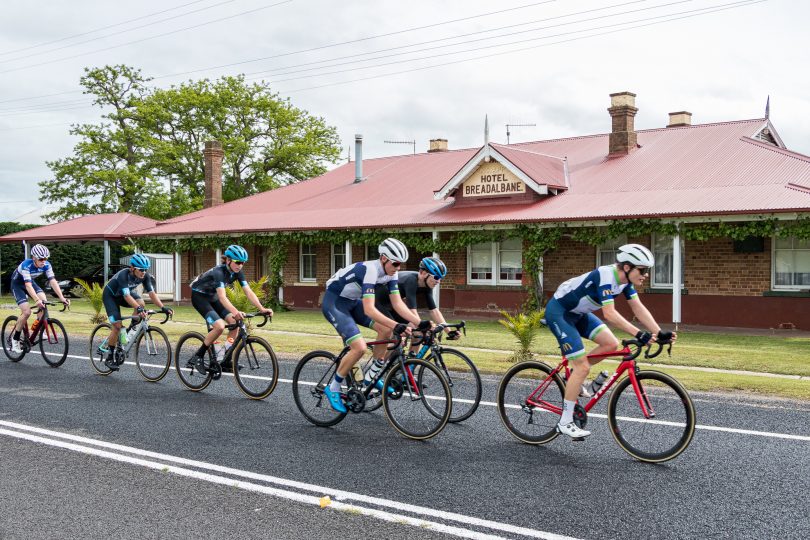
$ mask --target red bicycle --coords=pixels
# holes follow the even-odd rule
[[[61,366],[67,358],[69,343],[67,334],[64,326],[59,320],[49,317],[47,306],[57,304],[54,302],[44,302],[45,307],[39,309],[34,313],[38,315],[30,333],[27,326],[23,326],[21,337],[22,352],[16,353],[12,351],[11,340],[18,317],[12,315],[5,320],[0,331],[0,338],[4,352],[11,362],[18,362],[38,344],[43,358],[48,365],[55,368]],[[61,312],[67,310],[67,305],[63,305]]]
[[[588,422],[588,413],[615,384],[608,402],[607,417],[610,430],[618,445],[637,460],[654,463],[668,461],[680,455],[689,445],[694,435],[696,420],[694,404],[685,389],[676,379],[662,372],[639,369],[635,361],[645,347],[636,340],[622,340],[623,350],[588,356],[594,358],[622,357],[622,361],[614,373],[584,406],[576,404],[573,421],[582,429]],[[519,440],[531,444],[546,444],[560,435],[556,429],[562,409],[565,386],[562,374],[569,375],[568,359],[564,357],[562,362],[554,368],[542,362],[530,361],[519,363],[506,372],[500,384],[497,396],[498,411],[505,426]],[[665,343],[658,343],[658,349],[652,353],[650,345],[646,347],[645,358],[653,358],[662,352]],[[625,372],[629,375],[618,381]]]

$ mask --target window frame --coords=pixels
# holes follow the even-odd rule
[[[616,253],[619,247],[628,243],[626,235],[623,234],[618,237],[606,241],[596,247],[596,266],[598,267],[613,264],[616,262]],[[601,260],[601,254],[608,251],[612,251],[611,261],[604,265]]]
[[[655,280],[656,270],[655,268],[651,270],[651,274],[649,278],[650,287],[654,289],[674,289],[674,280],[672,276],[670,279],[670,283],[660,283]],[[656,261],[656,268],[659,267],[659,262],[661,259],[656,253],[655,248],[657,239],[661,237],[665,237],[669,238],[669,244],[671,247],[674,235],[661,235],[658,233],[652,233],[651,238],[651,249]],[[685,239],[682,235],[680,238],[681,246],[681,290],[685,289],[685,267],[684,263],[685,259]],[[668,252],[672,254],[672,249]]]
[[[300,242],[299,245],[299,281],[303,283],[310,283],[317,282],[317,249],[315,244]],[[313,260],[313,265],[314,277],[304,277],[304,256],[311,256]],[[304,253],[304,246],[310,246],[312,249],[312,253]]]
[[[467,282],[471,285],[506,286],[513,287],[522,286],[522,278],[517,280],[500,279],[501,263],[501,242],[489,242],[491,262],[490,271],[491,269],[492,279],[474,279],[472,276],[472,257],[473,245],[467,245]],[[525,270],[523,259],[523,244],[521,239],[517,238],[520,242],[521,277]],[[516,250],[507,250],[511,252]]]
[[[776,235],[773,235],[771,239],[771,290],[778,291],[801,291],[810,289],[810,284],[796,285],[777,285],[776,280],[776,262],[777,243],[779,239]],[[810,251],[810,246],[806,249],[798,250],[794,248],[790,248],[790,251]],[[789,238],[794,244],[797,239],[794,235]],[[779,248],[781,251],[787,248]],[[782,238],[783,241],[786,238]]]
[[[337,271],[347,266],[346,259],[346,243],[332,243],[330,246],[330,275],[334,275]],[[336,255],[335,249],[337,246],[341,246],[344,253],[338,254],[343,257],[343,264],[339,265],[336,264]]]

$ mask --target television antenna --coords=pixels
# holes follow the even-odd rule
[[[414,140],[385,140],[384,143],[391,144],[405,144],[412,145],[413,149],[413,153],[415,156],[416,150],[416,141]]]
[[[510,127],[534,127],[537,125],[534,123],[521,123],[517,124],[506,124],[507,145],[510,144]]]

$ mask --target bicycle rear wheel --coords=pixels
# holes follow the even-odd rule
[[[176,347],[175,354],[175,368],[181,383],[189,389],[196,392],[201,391],[207,387],[212,381],[212,375],[210,371],[205,375],[200,374],[190,362],[192,358],[204,343],[204,336],[197,332],[190,332],[181,336]],[[211,362],[217,361],[209,357]],[[210,347],[207,353],[210,354]]]
[[[435,363],[447,380],[452,394],[453,403],[451,416],[448,422],[455,423],[461,422],[472,416],[479,406],[482,393],[482,385],[480,376],[476,367],[470,358],[458,350],[443,348],[438,355],[432,355],[424,360]]]
[[[683,386],[672,377],[664,373],[653,371],[641,371],[635,374],[645,402],[654,416],[646,419],[641,410],[639,399],[633,387],[630,377],[624,378],[613,391],[608,404],[608,421],[611,432],[619,446],[629,454],[640,461],[655,463],[671,460],[681,454],[689,445],[694,435],[696,419],[694,404]]]
[[[557,374],[550,378],[553,368],[541,362],[530,361],[517,364],[508,370],[500,383],[497,396],[498,412],[505,427],[512,435],[523,442],[531,444],[545,444],[557,437],[556,425],[559,421],[563,401],[565,385]]]
[[[18,318],[17,316],[8,316],[5,320],[2,326],[2,330],[0,333],[0,338],[2,338],[2,345],[5,355],[13,362],[18,362],[25,356],[26,352],[14,353],[12,350],[11,345],[11,341]],[[21,339],[24,338],[24,333],[21,333]]]
[[[110,349],[115,344],[109,344],[109,337],[112,328],[109,323],[102,323],[95,327],[91,335],[89,349],[89,357],[92,368],[99,374],[105,376],[109,375],[112,371],[105,363],[105,359],[107,355],[106,351],[100,349]]]
[[[47,324],[39,334],[39,344],[41,353],[46,363],[50,366],[56,368],[62,365],[65,361],[67,357],[69,349],[69,340],[64,325],[58,319],[49,319]]]
[[[249,398],[258,400],[266,398],[273,392],[277,384],[279,375],[278,360],[270,344],[264,339],[257,337],[248,337],[246,341],[240,342],[232,354],[232,363],[234,378],[238,386]]]
[[[409,359],[404,362],[405,369],[411,373],[403,376],[402,366],[396,366],[387,375],[384,383],[386,387],[401,388],[392,394],[387,392],[383,394],[383,404],[386,415],[393,427],[405,437],[417,440],[425,440],[437,435],[446,425],[452,413],[452,395],[448,384],[441,371],[434,365],[418,359]]]
[[[135,363],[139,371],[144,379],[149,382],[157,382],[163,379],[168,372],[171,366],[172,353],[170,343],[166,334],[162,329],[149,327],[145,332],[140,334],[134,348]]]
[[[293,396],[296,404],[300,411],[309,422],[321,427],[333,426],[343,420],[347,413],[339,413],[332,408],[324,392],[324,388],[333,380],[337,366],[336,358],[333,354],[326,351],[312,351],[304,356],[298,363],[293,374],[292,385]]]

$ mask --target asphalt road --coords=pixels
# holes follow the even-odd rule
[[[295,408],[289,385],[295,359],[282,360],[281,380],[274,394],[262,402],[246,400],[226,376],[199,394],[184,390],[173,371],[160,384],[145,383],[131,364],[109,378],[96,375],[82,356],[87,343],[74,338],[72,356],[60,369],[48,368],[37,353],[18,364],[0,360],[0,538],[95,538],[220,537],[224,534],[289,538],[340,536],[344,538],[444,537],[571,538],[806,538],[810,532],[810,404],[737,395],[694,394],[699,426],[692,444],[678,459],[658,466],[636,462],[616,445],[601,417],[593,417],[588,426],[595,433],[580,444],[559,438],[541,447],[519,443],[504,429],[493,406],[497,379],[485,379],[484,405],[466,423],[448,426],[438,437],[422,443],[404,439],[390,426],[382,411],[352,415],[332,429],[311,426]],[[594,412],[605,413],[603,403]]]

